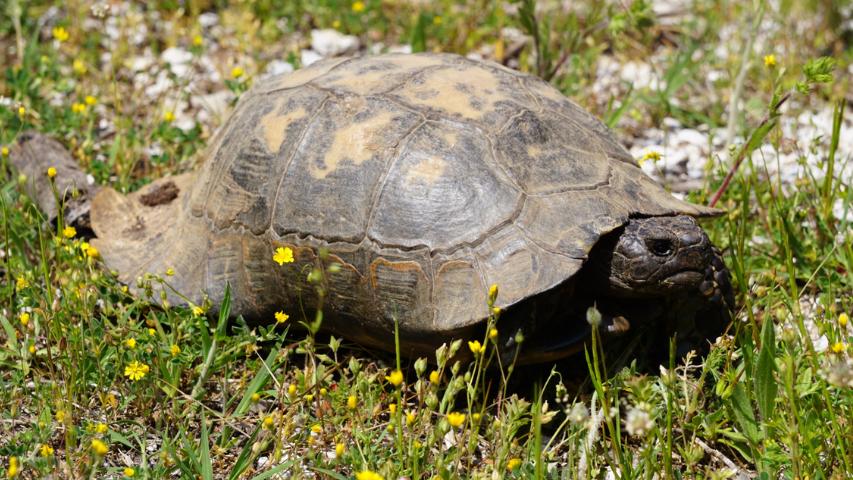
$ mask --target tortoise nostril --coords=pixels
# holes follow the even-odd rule
[[[651,239],[648,243],[648,247],[651,252],[656,255],[663,257],[668,256],[672,254],[674,249],[673,243],[667,239]]]

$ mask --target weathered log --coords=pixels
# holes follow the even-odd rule
[[[90,230],[89,214],[91,199],[97,191],[97,185],[89,183],[86,175],[67,149],[56,140],[35,131],[27,131],[20,134],[10,153],[11,164],[22,174],[26,176],[25,190],[45,214],[50,222],[54,222],[58,214],[57,197],[64,207],[64,215],[65,223],[79,229]],[[53,179],[57,194],[54,194],[47,172],[50,167],[56,168],[56,175]]]

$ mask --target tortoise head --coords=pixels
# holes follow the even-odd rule
[[[694,218],[684,215],[632,219],[618,232],[601,253],[604,258],[599,259],[611,293],[620,296],[632,297],[665,295],[679,291],[687,291],[699,288],[706,276],[714,255],[712,243]]]

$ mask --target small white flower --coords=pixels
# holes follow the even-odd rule
[[[568,417],[570,421],[578,425],[584,424],[589,418],[589,411],[583,403],[578,402],[573,405],[571,409],[568,413]]]
[[[642,437],[646,435],[655,425],[648,411],[641,405],[639,405],[631,408],[628,412],[625,419],[625,428],[628,433],[633,436]]]

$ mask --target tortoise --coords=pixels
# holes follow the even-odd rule
[[[523,337],[522,359],[527,362],[551,361],[574,352],[591,331],[584,317],[593,304],[603,313],[603,329],[619,332],[646,325],[665,334],[677,332],[680,344],[694,349],[720,332],[730,320],[732,290],[724,263],[695,218],[719,215],[720,211],[678,200],[648,177],[603,124],[543,80],[490,62],[455,55],[426,53],[326,59],[289,74],[260,80],[240,98],[232,115],[212,139],[198,171],[160,179],[127,196],[103,187],[91,203],[91,222],[103,262],[130,286],[144,273],[173,271],[165,296],[173,303],[201,303],[205,294],[217,305],[229,284],[232,290],[232,314],[256,321],[271,321],[275,311],[297,312],[318,302],[318,293],[305,274],[320,264],[336,266],[324,281],[324,329],[365,345],[393,351],[396,324],[403,355],[429,354],[444,341],[480,336],[490,312],[489,285],[498,284],[500,346],[508,348]],[[295,263],[279,266],[272,259],[279,246],[291,249]]]

